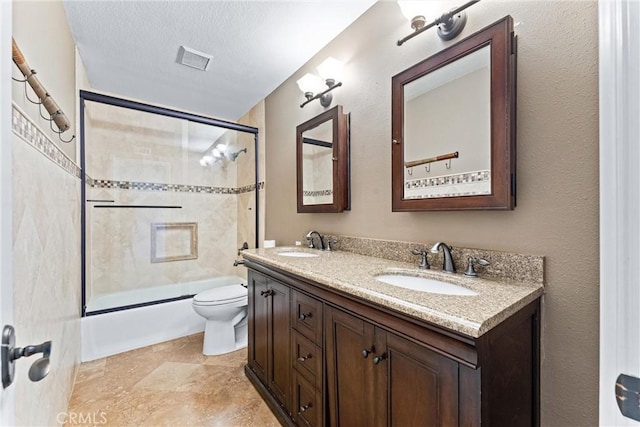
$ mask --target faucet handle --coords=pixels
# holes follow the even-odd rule
[[[413,255],[420,255],[422,256],[422,260],[420,264],[419,263],[419,268],[424,269],[430,269],[430,266],[428,262],[428,253],[425,249],[421,249],[417,248],[412,250]]]
[[[333,250],[331,246],[331,245],[336,243],[338,242],[337,239],[328,237],[325,243],[325,251],[331,251]]]
[[[315,247],[313,241],[313,237],[312,237],[308,235],[307,234],[306,239],[308,243],[308,248],[313,248]]]
[[[243,250],[249,249],[248,243],[246,242],[244,242],[242,246],[238,249],[237,255],[239,256]]]
[[[487,260],[483,258],[477,258],[469,255],[468,260],[468,264],[466,270],[464,274],[466,276],[473,277],[477,277],[477,274],[474,268],[474,265],[477,264],[482,266],[486,266],[490,264],[491,263]]]

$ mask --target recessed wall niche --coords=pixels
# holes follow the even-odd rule
[[[194,259],[198,259],[198,225],[194,222],[189,223],[151,223],[151,262],[156,263],[178,261]]]

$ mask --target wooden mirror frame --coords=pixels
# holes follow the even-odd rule
[[[301,124],[296,129],[297,134],[296,149],[297,153],[296,157],[297,161],[296,167],[297,175],[297,213],[337,213],[350,209],[350,198],[349,171],[350,167],[349,154],[349,114],[343,114],[342,105],[338,105]],[[333,121],[333,160],[332,180],[333,204],[304,204],[303,191],[303,132],[314,128],[328,121]]]
[[[511,210],[515,207],[516,171],[516,48],[512,17],[506,17],[392,77],[392,211],[493,210]],[[492,190],[490,195],[482,195],[413,199],[404,199],[404,146],[403,139],[404,117],[404,85],[475,51],[488,45],[491,45],[491,186]]]

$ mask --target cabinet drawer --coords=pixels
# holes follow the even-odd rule
[[[303,293],[294,290],[293,293],[292,315],[294,328],[318,345],[322,347],[322,302]]]
[[[321,391],[317,389],[294,369],[293,377],[294,381],[293,400],[293,405],[292,412],[298,426],[322,426],[322,396]]]
[[[318,389],[322,389],[322,350],[306,337],[294,330],[292,333],[292,341],[293,345],[292,354],[293,359],[292,363],[295,369],[304,376]]]

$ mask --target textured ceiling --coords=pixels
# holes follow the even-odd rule
[[[66,0],[64,4],[74,39],[86,70],[89,82],[94,89],[132,98],[235,121],[284,81],[373,4],[376,0],[310,1],[151,1],[90,1]],[[214,56],[208,71],[197,70],[177,63],[178,48],[183,45]]]

